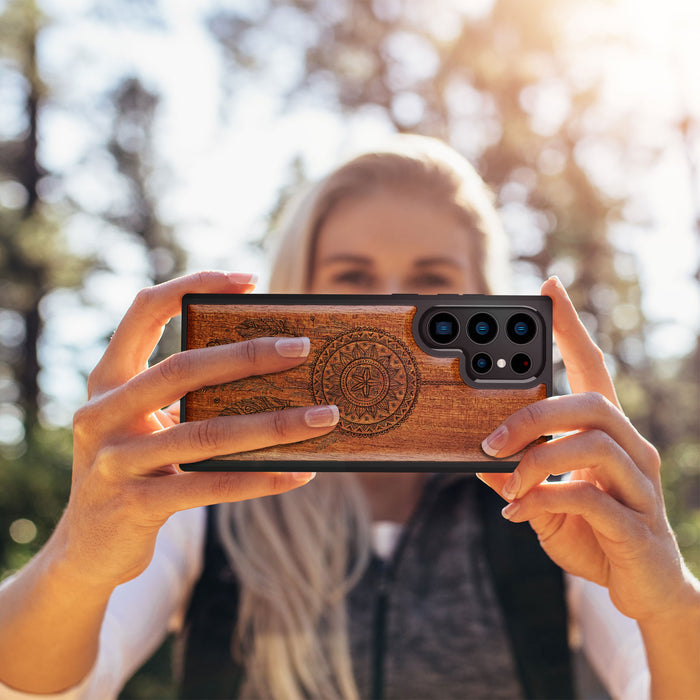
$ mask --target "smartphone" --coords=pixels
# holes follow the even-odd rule
[[[521,455],[500,461],[484,454],[480,442],[516,409],[550,396],[552,383],[551,298],[544,296],[453,295],[348,295],[266,294],[236,295],[186,294],[182,303],[182,348],[187,349],[237,342],[263,336],[309,336],[312,345],[309,357],[302,365],[279,373],[252,377],[187,393],[181,400],[181,421],[194,421],[222,415],[243,414],[317,404],[336,404],[340,414],[339,424],[327,435],[299,442],[221,456],[214,459],[180,465],[183,470],[280,471],[513,471]]]

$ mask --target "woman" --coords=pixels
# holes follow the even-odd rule
[[[499,561],[489,563],[490,505],[479,518],[461,503],[481,507],[490,492],[466,476],[451,481],[419,474],[321,475],[302,488],[274,498],[255,498],[307,484],[312,474],[180,473],[176,463],[321,435],[332,430],[339,416],[335,407],[296,408],[277,413],[222,417],[197,424],[177,425],[176,412],[159,410],[193,388],[298,366],[309,355],[308,343],[298,339],[263,339],[176,355],[150,369],[146,364],[165,322],[177,313],[183,292],[251,292],[250,276],[202,273],[142,291],[126,315],[89,380],[89,403],[76,414],[73,486],[68,507],[51,539],[31,563],[0,590],[0,681],[9,687],[42,694],[73,687],[64,697],[110,697],[163,637],[168,621],[187,610],[188,643],[184,652],[186,692],[194,693],[209,669],[197,645],[233,664],[230,695],[261,697],[466,696],[514,697],[532,691],[521,669],[528,652],[497,588],[507,578]],[[548,556],[569,573],[606,586],[617,609],[637,622],[621,617],[594,585],[571,578],[579,597],[580,626],[596,648],[642,634],[654,697],[697,697],[700,693],[700,587],[683,565],[664,513],[657,453],[622,415],[601,354],[585,332],[561,285],[553,278],[542,287],[554,302],[554,331],[574,394],[545,401],[511,416],[483,442],[486,453],[505,458],[542,434],[571,433],[527,452],[514,475],[482,475],[483,481],[509,501],[503,516],[517,522],[529,521]],[[273,274],[272,290],[323,292],[497,292],[500,232],[480,179],[457,155],[434,141],[409,138],[391,153],[360,158],[330,176],[307,196],[287,226]],[[365,593],[383,601],[381,571],[409,553],[417,564],[392,581],[391,608],[367,609]],[[454,556],[458,579],[445,579],[431,557],[436,549],[453,540],[469,548],[469,557]],[[635,693],[639,675],[609,674],[612,693]],[[555,584],[545,590],[533,622],[558,602]],[[547,474],[574,471],[574,479],[563,484],[543,484]],[[526,587],[530,579],[514,566],[510,591]],[[236,501],[206,516],[198,506]],[[417,532],[445,532],[416,547]],[[471,617],[457,619],[453,605],[466,605]],[[434,588],[424,576],[433,567],[439,570]],[[368,632],[377,622],[386,623],[375,640]],[[557,576],[547,573],[537,580],[548,586]],[[448,502],[459,504],[439,524]],[[376,557],[368,564],[371,540]]]

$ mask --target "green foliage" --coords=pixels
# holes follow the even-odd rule
[[[655,423],[653,433],[659,442],[649,439],[660,448],[662,456],[662,478],[669,517],[683,555],[691,571],[700,579],[700,337],[695,352],[678,363],[670,379],[657,369],[661,376],[658,381],[663,386],[661,402],[657,397],[662,392],[658,390],[648,413]]]
[[[70,429],[50,427],[41,412],[48,398],[40,390],[41,352],[56,352],[45,344],[42,303],[54,291],[80,287],[88,274],[110,264],[108,256],[91,255],[79,256],[69,252],[63,233],[76,213],[91,218],[96,231],[101,223],[141,242],[156,283],[179,273],[184,265],[184,254],[175,240],[173,229],[159,221],[157,196],[151,184],[155,160],[153,124],[160,98],[131,76],[122,76],[115,87],[105,86],[106,100],[92,108],[109,114],[102,140],[92,155],[98,161],[107,159],[124,183],[128,198],[109,201],[101,211],[95,211],[91,202],[75,201],[60,184],[70,174],[49,172],[40,159],[40,125],[52,97],[52,85],[45,84],[36,59],[43,32],[52,23],[33,0],[11,0],[0,9],[0,83],[19,86],[10,105],[18,117],[12,131],[5,120],[0,138],[0,186],[6,195],[0,198],[0,323],[13,332],[0,336],[0,413],[9,423],[0,440],[0,579],[25,565],[47,540],[62,514],[70,492],[72,439]],[[136,698],[171,697],[172,681],[166,660],[170,652],[164,651],[157,655],[125,691]],[[166,339],[172,345],[172,331]]]
[[[35,422],[31,431],[20,444],[0,451],[0,577],[4,577],[25,564],[38,550],[48,538],[58,521],[67,501],[70,489],[72,454],[72,436],[68,429],[47,429]],[[10,536],[18,526],[18,521],[27,521],[24,529],[20,528],[15,540]],[[36,528],[35,535],[26,541],[32,534],[32,526]]]

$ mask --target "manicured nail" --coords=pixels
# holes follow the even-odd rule
[[[485,483],[484,479],[484,475],[481,473],[476,472],[475,475],[478,479]]]
[[[310,408],[306,411],[305,418],[306,424],[310,427],[329,427],[335,425],[339,419],[339,412],[337,406],[333,405],[322,405]]]
[[[565,289],[563,284],[560,279],[557,275],[553,275],[548,279],[552,281],[553,281],[556,287],[565,293]]]
[[[257,273],[228,273],[227,276],[230,281],[237,284],[257,284],[259,278]]]
[[[509,520],[513,518],[516,515],[520,508],[520,502],[514,501],[506,506],[502,509],[501,513],[503,517]]]
[[[482,442],[481,447],[486,454],[490,456],[496,456],[499,450],[505,446],[508,438],[508,431],[505,425],[501,425]]]
[[[305,483],[311,480],[316,476],[316,472],[292,472],[291,477],[296,481],[300,482]]]
[[[518,471],[514,471],[509,479],[504,486],[502,492],[504,497],[509,500],[513,500],[517,497],[521,484],[521,478]]]
[[[308,337],[296,337],[292,338],[281,338],[276,341],[275,346],[278,353],[281,357],[294,358],[305,357],[309,354],[310,348],[310,341]]]

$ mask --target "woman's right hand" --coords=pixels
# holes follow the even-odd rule
[[[249,376],[281,371],[301,364],[309,354],[308,339],[264,338],[215,347],[180,352],[149,368],[148,361],[168,320],[179,313],[182,295],[189,292],[244,293],[253,290],[249,275],[206,272],[179,278],[141,291],[122,320],[105,353],[88,380],[88,403],[75,414],[73,479],[69,504],[53,538],[53,552],[79,572],[83,581],[111,588],[140,574],[150,562],[158,530],[175,511],[221,502],[241,500],[283,492],[308,482],[313,473],[214,472],[182,472],[177,465],[226,454],[312,438],[329,432],[338,420],[337,408],[328,406],[303,407],[250,415],[225,416],[179,425],[175,411],[165,409],[188,391]]]

